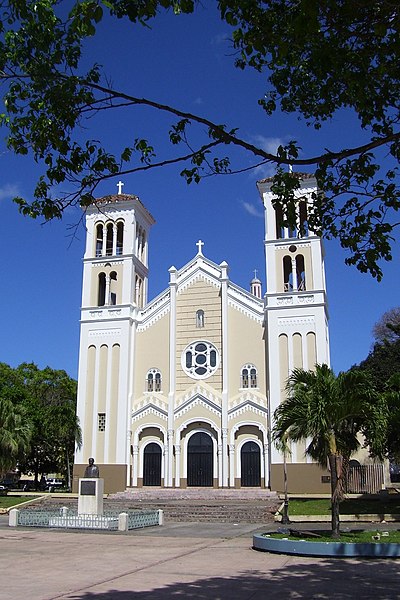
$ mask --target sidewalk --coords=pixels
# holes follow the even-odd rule
[[[391,600],[399,598],[399,563],[394,560],[324,559],[278,556],[251,550],[253,532],[265,531],[267,527],[242,524],[171,523],[164,526],[133,531],[128,533],[77,532],[28,528],[9,529],[3,516],[0,520],[0,568],[3,575],[2,597],[12,600],[164,600],[172,599],[215,600],[326,599],[350,600],[359,597],[372,600]]]

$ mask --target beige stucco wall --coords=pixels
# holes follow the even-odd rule
[[[187,288],[177,294],[176,301],[176,313],[177,317],[176,326],[176,389],[178,393],[193,384],[193,379],[186,375],[181,366],[182,353],[190,342],[198,340],[208,341],[215,345],[221,358],[221,304],[220,289],[201,279],[194,282]],[[222,388],[222,370],[220,365],[215,374],[207,378],[207,382],[220,392]],[[204,327],[200,328],[196,327],[196,312],[199,308],[204,311]]]
[[[297,493],[319,493],[330,494],[330,488],[329,472],[316,464],[287,464],[287,472],[288,492],[292,494]],[[280,492],[284,491],[283,464],[273,464],[271,467],[271,489]],[[326,482],[322,482],[322,477],[326,477],[329,479]]]
[[[241,387],[241,370],[245,364],[254,364],[257,370],[257,388],[262,394],[266,394],[265,383],[266,385],[265,366],[265,343],[263,339],[263,329],[262,324],[245,314],[228,305],[228,324],[229,346],[228,350],[229,354],[228,375],[228,387],[230,395],[236,394]]]
[[[135,382],[134,397],[138,398],[142,396],[146,389],[146,377],[149,369],[156,368],[160,370],[162,378],[161,391],[163,395],[167,395],[169,390],[169,313],[168,313],[152,324],[149,328],[137,333],[136,342],[135,367]]]

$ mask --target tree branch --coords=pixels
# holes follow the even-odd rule
[[[161,111],[170,113],[180,118],[185,119],[205,125],[217,135],[220,139],[221,143],[228,144],[232,143],[237,146],[241,147],[255,155],[263,158],[264,160],[278,164],[283,164],[301,166],[320,164],[332,160],[339,160],[364,153],[387,144],[394,141],[400,140],[400,132],[377,138],[366,144],[350,148],[346,148],[339,151],[332,151],[328,150],[323,154],[305,159],[284,158],[265,151],[242,139],[235,136],[224,129],[224,127],[196,114],[185,112],[173,107],[145,98],[140,98],[90,82],[84,82],[88,87],[108,95],[112,98],[118,98],[126,100],[128,104],[135,105],[143,105],[151,107]]]

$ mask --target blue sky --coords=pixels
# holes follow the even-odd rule
[[[87,43],[85,60],[101,63],[116,88],[174,106],[189,112],[196,112],[214,121],[236,127],[245,139],[273,150],[282,142],[297,138],[305,155],[315,154],[322,148],[336,149],[363,139],[351,114],[343,112],[317,132],[308,129],[296,115],[276,115],[268,120],[256,103],[265,90],[264,76],[249,71],[242,72],[233,67],[234,56],[229,41],[229,28],[217,18],[211,3],[206,2],[194,16],[161,15],[149,29],[119,21],[106,20],[100,27],[98,36]],[[4,252],[0,306],[2,318],[0,360],[14,366],[25,361],[35,361],[38,365],[65,369],[72,377],[77,375],[82,266],[85,231],[79,223],[80,210],[69,209],[62,221],[45,224],[22,217],[9,199],[16,193],[31,197],[34,183],[42,171],[29,157],[16,157],[6,150],[2,131],[0,142],[0,184],[1,236]],[[248,289],[255,268],[265,285],[263,242],[264,226],[262,207],[255,181],[271,174],[268,168],[235,175],[204,179],[201,184],[188,186],[179,175],[179,167],[169,167],[123,177],[124,192],[138,195],[156,219],[150,238],[150,267],[149,294],[150,300],[168,285],[168,268],[172,265],[180,268],[196,254],[196,242],[200,237],[205,243],[203,253],[215,262],[228,261],[232,281]],[[330,319],[331,357],[334,371],[344,370],[367,356],[372,342],[371,329],[383,312],[399,304],[398,250],[393,260],[384,266],[384,280],[380,283],[344,264],[345,252],[333,241],[326,244],[326,266]],[[102,141],[115,152],[132,143],[135,137],[146,137],[155,145],[158,160],[172,156],[165,140],[172,119],[148,109],[122,110],[113,114],[104,112],[85,124],[85,135]],[[117,192],[117,178],[100,185],[99,196]],[[236,153],[233,158],[244,168],[251,164],[250,157]]]

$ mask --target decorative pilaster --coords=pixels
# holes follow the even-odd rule
[[[228,381],[229,347],[228,318],[228,265],[224,260],[220,265],[222,271],[221,276],[222,331],[222,355],[223,359],[222,370],[222,413],[221,417],[222,441],[222,458],[221,462],[222,472],[222,479],[221,483],[222,487],[228,487],[228,453],[227,442],[228,420],[228,400],[229,396]]]
[[[264,458],[264,486],[267,487],[269,486],[269,448],[268,444],[264,444],[263,448]]]
[[[138,481],[138,459],[139,449],[138,445],[133,445],[132,448],[132,485],[133,487],[137,487]]]
[[[167,445],[168,467],[168,479],[167,486],[172,488],[173,484],[173,444],[174,430],[172,429],[168,429],[167,436]]]
[[[175,487],[180,487],[181,467],[181,446],[179,445],[175,445]]]
[[[234,470],[235,466],[235,445],[230,443],[229,448],[229,487],[235,487],[235,474]]]
[[[222,444],[218,444],[217,451],[218,472],[218,486],[222,488],[223,474],[223,449]]]
[[[170,277],[170,318],[169,331],[170,335],[169,356],[169,374],[170,386],[168,396],[168,453],[167,468],[166,487],[172,487],[173,483],[173,438],[169,439],[170,432],[173,436],[174,418],[175,395],[176,385],[176,304],[177,282],[177,270],[174,266],[169,269]]]

